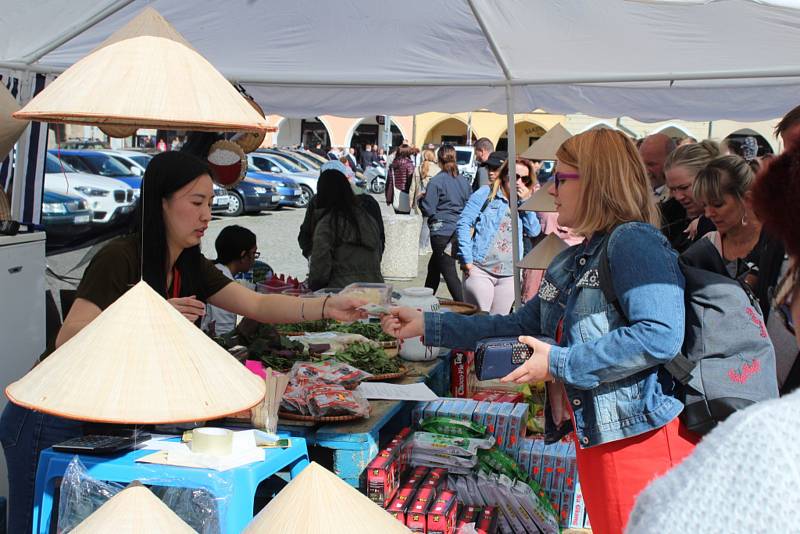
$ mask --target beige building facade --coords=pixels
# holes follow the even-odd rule
[[[776,154],[783,149],[780,140],[774,137],[773,130],[779,119],[748,123],[724,120],[699,122],[677,120],[652,123],[641,122],[627,117],[608,119],[579,114],[561,115],[536,112],[515,115],[516,147],[519,154],[548,130],[560,122],[572,133],[576,134],[597,127],[616,128],[637,139],[660,132],[677,139],[689,136],[699,140],[709,138],[720,141],[733,134],[760,136]],[[505,150],[507,137],[507,116],[482,110],[473,112],[449,114],[433,112],[409,116],[391,116],[394,145],[405,139],[420,147],[430,143],[438,145],[444,142],[464,145],[483,137],[489,138],[498,149]],[[276,132],[267,134],[263,146],[292,146],[301,144],[312,146],[317,142],[324,146],[347,147],[380,142],[379,132],[383,129],[375,116],[356,118],[339,117],[330,115],[300,118],[288,118],[271,114],[267,119],[269,124],[277,128]],[[67,125],[66,138],[105,138],[98,128]],[[129,140],[113,140],[111,145],[120,147],[129,145]],[[155,137],[156,130],[140,131]]]
[[[656,133],[664,133],[674,138],[693,137],[698,140],[709,138],[720,141],[733,134],[760,136],[776,153],[783,150],[779,140],[774,137],[773,130],[779,119],[748,123],[724,120],[699,122],[677,120],[652,123],[641,122],[628,118],[606,119],[580,114],[561,115],[536,112],[515,115],[515,128],[517,143],[517,153],[521,153],[537,139],[556,124],[561,123],[572,133],[576,134],[597,127],[605,127],[618,129],[635,138],[639,138]],[[457,144],[466,144],[468,134],[472,142],[482,137],[490,139],[497,148],[504,149],[507,137],[507,116],[486,111],[450,114],[432,112],[412,116],[392,117],[393,128],[399,132],[399,136],[420,147],[429,143],[437,145],[446,142]],[[277,127],[279,131],[267,135],[264,146],[308,144],[302,137],[302,125],[316,121],[325,127],[329,146],[344,147],[359,145],[354,140],[359,131],[372,127],[372,131],[378,128],[376,117],[350,118],[330,116],[311,117],[304,119],[292,119],[271,115],[268,119],[269,124]]]

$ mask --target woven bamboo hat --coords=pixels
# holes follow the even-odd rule
[[[243,532],[247,534],[382,534],[403,533],[408,534],[410,530],[382,508],[332,473],[313,461],[275,497],[251,522]]]
[[[555,233],[551,233],[532,249],[518,264],[519,268],[546,270],[556,256],[568,247],[567,243],[560,238]]]
[[[561,144],[572,136],[567,129],[558,123],[544,134],[544,135],[532,144],[521,156],[526,159],[549,160],[555,160],[557,151]]]
[[[29,121],[12,118],[12,114],[20,109],[18,104],[14,98],[4,85],[0,84],[0,162],[6,157],[28,124]]]
[[[267,127],[266,121],[210,63],[196,51],[157,11],[148,7],[88,55],[70,67],[25,106],[14,117],[48,122],[96,125],[130,126],[179,130],[227,131],[261,131]]]
[[[251,408],[265,396],[265,382],[249,371],[142,281],[134,286],[83,329],[22,378],[7,387],[6,394],[12,402],[31,409],[73,419],[110,423],[147,424],[210,420]]]
[[[548,193],[549,184],[545,184],[531,195],[532,196],[519,207],[519,210],[524,211],[549,212],[556,212],[557,210],[554,201],[554,197]]]
[[[70,532],[77,534],[94,534],[104,532],[112,532],[116,534],[196,534],[196,532],[148,489],[138,483],[134,483],[111,498]]]

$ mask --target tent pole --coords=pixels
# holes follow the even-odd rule
[[[519,243],[520,239],[519,233],[521,229],[519,223],[517,200],[516,177],[516,142],[514,116],[513,89],[510,84],[506,84],[506,91],[507,113],[507,149],[508,153],[507,166],[507,170],[509,189],[510,194],[509,205],[511,215],[513,271],[515,300],[514,301],[514,309],[519,311],[521,304],[521,288],[520,273],[517,263],[520,257]]]

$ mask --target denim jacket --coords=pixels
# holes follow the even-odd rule
[[[458,220],[456,230],[460,260],[464,264],[470,264],[483,261],[493,241],[502,220],[509,211],[509,201],[504,197],[502,189],[498,190],[497,195],[488,203],[482,212],[481,209],[490,194],[491,186],[482,186],[471,195]],[[522,242],[523,232],[530,237],[536,237],[541,231],[540,224],[535,212],[527,211],[518,213],[522,223],[522,228],[518,228],[518,240],[520,255],[523,249]],[[474,225],[475,233],[471,236],[471,230],[477,218],[478,222]]]
[[[627,321],[604,297],[599,283],[598,262],[604,236],[596,233],[588,243],[572,246],[558,255],[546,271],[537,296],[514,314],[466,317],[456,314],[425,313],[425,343],[434,346],[471,348],[481,339],[489,337],[531,335],[553,343],[559,321],[564,318],[561,346],[552,346],[549,358],[549,370],[553,377],[564,384],[574,415],[578,443],[585,448],[638,435],[662,427],[679,415],[684,405],[675,397],[675,382],[662,366],[679,352],[684,338],[684,279],[679,269],[676,255],[663,235],[651,225],[635,222],[619,226],[610,236],[608,252],[612,282]]]

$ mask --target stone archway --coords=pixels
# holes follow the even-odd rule
[[[466,145],[467,137],[468,124],[459,118],[451,116],[444,118],[440,121],[436,123],[430,128],[425,136],[424,145],[431,144],[438,145],[442,144],[461,145]],[[473,131],[471,138],[473,142],[477,139]]]
[[[758,145],[758,156],[762,156],[766,154],[774,154],[775,150],[769,140],[756,131],[750,128],[741,128],[727,135],[723,140],[723,144],[724,144],[730,141],[737,142],[742,142],[745,138],[750,137],[755,138]]]
[[[516,150],[517,155],[521,154],[534,142],[548,131],[541,125],[529,120],[524,119],[519,121],[515,122]],[[508,131],[506,128],[498,137],[494,148],[499,151],[507,151],[508,143]]]
[[[379,125],[376,116],[371,117],[365,117],[353,123],[345,138],[345,146],[350,147],[356,147],[357,150],[362,150],[365,144],[380,144],[381,136],[383,129],[383,125]],[[390,126],[392,134],[392,146],[399,146],[403,139],[408,139],[410,138],[398,122],[392,120]]]

